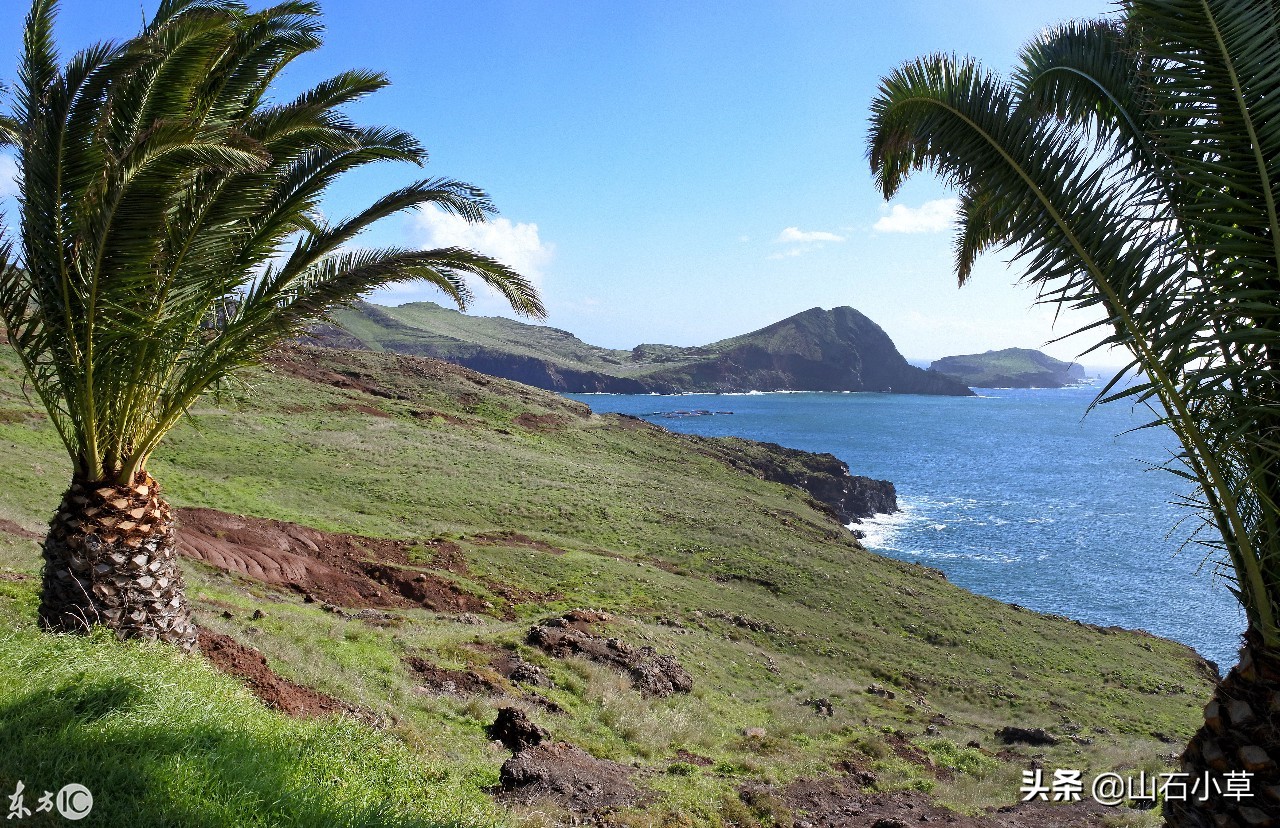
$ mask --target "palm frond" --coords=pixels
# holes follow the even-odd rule
[[[95,45],[60,65],[53,40],[54,1],[35,0],[28,18],[13,115],[0,123],[0,142],[11,140],[18,146],[21,172],[21,248],[0,247],[0,314],[37,392],[64,440],[80,476],[129,480],[197,397],[337,303],[352,301],[367,290],[410,279],[432,284],[463,306],[472,297],[466,279],[476,277],[503,294],[520,313],[543,314],[538,294],[526,279],[495,260],[466,250],[366,250],[351,247],[361,232],[382,218],[430,202],[471,222],[485,219],[494,209],[483,191],[444,177],[420,182],[390,193],[348,219],[328,224],[317,212],[325,191],[341,174],[377,161],[424,162],[427,154],[412,135],[392,128],[356,126],[340,108],[386,85],[385,76],[365,71],[341,72],[283,106],[268,101],[271,84],[286,66],[319,46],[320,21],[315,3],[289,0],[255,13],[237,0],[165,0],[141,34],[124,42]],[[245,298],[230,314],[228,296]],[[207,325],[217,311],[225,324]]]
[[[1276,58],[1274,21],[1260,29],[1265,3],[1221,3],[1191,21],[1192,2],[1133,2],[1123,25],[1108,21],[1064,26],[1030,45],[1014,84],[1005,83],[971,61],[939,56],[914,61],[885,78],[874,106],[868,154],[881,191],[890,198],[911,173],[929,169],[961,192],[956,273],[966,281],[976,256],[990,248],[1008,248],[1047,301],[1102,310],[1111,331],[1102,344],[1126,347],[1149,380],[1117,391],[1118,374],[1094,402],[1124,398],[1158,403],[1154,422],[1169,425],[1184,445],[1178,461],[1200,485],[1207,520],[1217,527],[1252,624],[1280,642],[1280,537],[1273,507],[1277,497],[1277,398],[1280,332],[1272,322],[1277,305],[1272,219],[1265,194],[1272,185],[1267,168],[1279,155],[1251,137],[1249,124],[1271,116],[1275,96],[1247,94],[1239,72],[1221,71],[1223,63],[1248,61],[1253,83],[1262,83],[1268,61]],[[1200,28],[1200,44],[1191,41],[1185,27]],[[1251,210],[1233,214],[1243,200],[1252,200]]]

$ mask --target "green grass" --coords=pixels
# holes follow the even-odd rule
[[[238,682],[213,670],[199,658],[182,657],[168,647],[118,642],[104,633],[90,637],[41,635],[29,621],[34,608],[34,584],[1,584],[0,624],[0,786],[7,798],[21,779],[26,787],[26,806],[34,812],[39,795],[73,782],[85,785],[94,794],[94,808],[82,825],[129,826],[482,826],[503,824],[500,815],[478,788],[492,777],[469,778],[457,762],[412,751],[402,740],[340,718],[302,722],[266,710]],[[21,824],[65,824],[60,818],[34,814]]]
[[[545,594],[543,599],[508,605],[516,620],[485,617],[478,626],[419,610],[398,612],[398,623],[383,628],[323,612],[317,605],[193,564],[186,571],[199,622],[261,649],[278,673],[384,715],[396,724],[377,733],[354,724],[292,722],[262,709],[231,681],[162,650],[93,639],[53,639],[33,631],[34,581],[0,582],[0,665],[5,696],[0,743],[20,745],[0,767],[0,783],[63,784],[72,770],[100,783],[110,798],[158,816],[180,806],[196,825],[275,824],[296,808],[298,824],[380,824],[379,807],[398,824],[483,824],[518,818],[492,812],[485,791],[506,755],[482,734],[499,701],[422,694],[400,661],[412,653],[454,668],[482,662],[476,643],[518,646],[552,675],[558,687],[546,693],[569,714],[532,713],[556,738],[642,769],[641,784],[654,793],[643,819],[714,827],[738,811],[737,787],[823,773],[842,758],[878,765],[883,787],[930,789],[942,801],[967,810],[1016,801],[1019,770],[1036,754],[1044,766],[1100,770],[1158,761],[1176,749],[1159,738],[1189,739],[1211,687],[1188,649],[1170,642],[1036,614],[967,593],[928,569],[872,555],[796,491],[741,474],[659,429],[611,417],[583,416],[583,407],[533,389],[383,354],[320,352],[327,367],[379,389],[378,396],[321,386],[273,370],[250,373],[242,403],[203,407],[165,444],[151,469],[173,504],[197,505],[376,536],[457,541],[470,567],[469,583],[498,582]],[[695,676],[694,693],[671,699],[642,698],[621,678],[593,664],[550,659],[519,644],[531,620],[578,606],[602,607],[619,616],[613,634],[675,654]],[[70,476],[62,449],[42,418],[0,417],[0,517],[38,532]],[[1077,733],[1092,744],[1069,742],[990,767],[994,730],[1008,724]],[[0,533],[0,574],[38,572],[36,543]],[[888,749],[885,732],[896,731],[955,774],[949,783]],[[0,355],[0,411],[26,411],[14,358]],[[500,531],[522,532],[561,554],[476,537]],[[561,427],[544,433],[517,424],[520,413],[560,415]],[[670,773],[680,746],[714,763]],[[724,619],[738,614],[763,623],[768,632],[753,632]],[[830,698],[836,715],[817,716],[804,700]],[[894,691],[893,700],[865,692],[873,682]],[[931,736],[925,730],[941,713],[948,723]],[[743,738],[748,727],[765,727],[765,739]],[[223,810],[246,807],[260,823]],[[386,418],[358,412],[355,405],[379,408]],[[42,722],[39,740],[20,732]],[[350,758],[342,785],[332,774]],[[454,419],[414,416],[426,408]],[[989,753],[957,747],[978,740]],[[239,795],[250,805],[217,805]]]
[[[1073,382],[1084,377],[1083,369],[1073,363],[1063,362],[1038,351],[1028,349],[1011,348],[979,354],[946,357],[931,363],[930,368],[973,387],[1036,386],[1052,386]]]

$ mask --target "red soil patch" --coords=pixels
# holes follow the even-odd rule
[[[425,686],[437,692],[463,696],[474,695],[504,695],[507,689],[491,678],[472,671],[453,670],[436,665],[418,657],[410,657],[404,660],[416,678],[421,680]]]
[[[432,564],[434,568],[448,571],[464,576],[469,574],[466,560],[460,547],[452,542],[443,540],[432,540],[424,543],[432,549]]]
[[[40,534],[27,530],[15,523],[5,519],[0,519],[0,531],[9,534],[25,539],[38,540],[42,537]]]
[[[442,613],[489,612],[493,607],[481,598],[466,592],[449,580],[414,568],[408,557],[411,542],[324,532],[288,522],[236,516],[214,510],[197,508],[180,510],[179,551],[186,556],[272,585],[289,588],[306,598],[348,607],[421,607]]]
[[[515,417],[513,422],[524,429],[537,433],[551,433],[562,430],[568,424],[568,418],[557,413],[536,414],[527,411]]]
[[[270,366],[294,377],[320,384],[356,391],[374,396],[391,399],[403,398],[400,395],[381,386],[370,377],[357,370],[336,371],[320,364],[316,352],[294,348],[281,348],[271,353],[265,360]]]
[[[295,717],[316,717],[335,714],[349,714],[368,720],[368,714],[316,690],[299,685],[277,675],[268,665],[262,653],[238,642],[226,635],[201,629],[198,638],[199,650],[214,667],[245,682],[253,693],[267,706]]]
[[[513,685],[512,681],[520,681],[538,686],[549,686],[550,682],[538,668],[525,664],[540,674],[546,683],[536,683],[519,676],[514,678],[497,672],[479,672],[475,670],[455,670],[439,666],[419,657],[414,656],[404,659],[404,663],[416,679],[422,681],[422,687],[432,692],[464,697],[479,695],[509,697],[537,706],[554,713],[564,713],[563,709],[554,702],[530,691],[523,691]]]
[[[713,764],[713,760],[708,757],[697,754],[682,748],[675,751],[675,759],[678,761],[698,766],[709,766]]]
[[[364,404],[337,404],[332,406],[333,410],[345,412],[353,411],[381,418],[392,418],[391,414],[383,410],[376,407]]]

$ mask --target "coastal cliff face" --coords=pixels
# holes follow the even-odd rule
[[[728,465],[769,481],[796,487],[806,492],[825,511],[846,525],[880,514],[898,512],[895,487],[891,482],[852,475],[846,463],[829,453],[816,453],[784,447],[774,443],[727,437],[711,438],[692,435],[678,435],[701,453],[717,458]]]
[[[332,347],[359,347],[438,358],[482,372],[554,391],[570,393],[651,393],[775,391],[860,391],[921,394],[971,395],[969,388],[951,378],[910,365],[879,326],[853,308],[811,309],[751,333],[696,348],[646,344],[630,350],[612,350],[586,344],[566,331],[499,318],[469,317],[427,302],[389,308],[362,303],[334,314],[334,324],[313,327],[305,341]]]

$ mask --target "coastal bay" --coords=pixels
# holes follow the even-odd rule
[[[710,436],[736,436],[837,455],[856,474],[893,481],[902,512],[863,521],[864,543],[872,551],[942,569],[954,583],[997,599],[1099,625],[1141,629],[1186,643],[1224,668],[1232,664],[1244,617],[1200,545],[1184,545],[1197,523],[1189,510],[1172,504],[1185,488],[1178,477],[1152,467],[1169,459],[1177,440],[1164,428],[1125,433],[1146,422],[1147,412],[1116,403],[1084,413],[1098,389],[1085,386],[1056,389],[980,389],[974,399],[874,394],[785,393],[733,395],[572,395],[597,411],[647,415],[670,430]],[[732,411],[732,416],[662,417],[661,412],[694,409]]]

